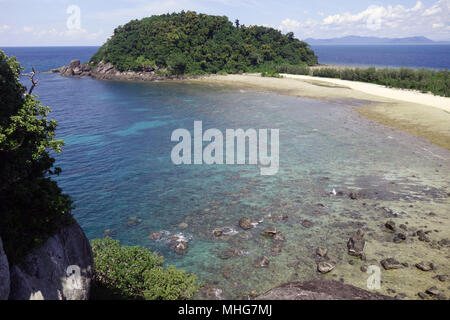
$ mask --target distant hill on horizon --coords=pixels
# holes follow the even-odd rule
[[[421,36],[398,38],[376,37],[352,36],[344,36],[346,37],[323,39],[318,39],[310,38],[303,40],[311,45],[351,45],[377,45],[412,44],[450,44],[450,41],[434,41],[428,38]]]

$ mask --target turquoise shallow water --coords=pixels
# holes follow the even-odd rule
[[[111,235],[125,244],[145,246],[164,255],[166,262],[196,273],[206,285],[201,297],[239,298],[252,292],[260,293],[284,282],[319,277],[315,269],[315,248],[320,245],[328,248],[330,258],[337,263],[336,270],[326,276],[364,287],[367,275],[359,271],[360,262],[349,266],[346,246],[349,235],[359,227],[364,227],[368,233],[368,258],[376,262],[390,253],[405,259],[434,259],[446,271],[445,254],[414,244],[399,251],[380,227],[389,216],[382,207],[388,207],[401,214],[398,219],[420,227],[425,212],[433,211],[437,215],[427,224],[442,230],[435,240],[449,234],[449,152],[403,133],[385,128],[361,117],[353,110],[364,101],[345,100],[333,102],[277,95],[273,93],[199,84],[179,83],[134,83],[102,82],[89,79],[65,78],[52,74],[43,76],[37,91],[43,104],[52,106],[52,117],[59,121],[57,136],[67,141],[63,153],[57,156],[57,165],[64,169],[58,180],[63,189],[73,197],[76,207],[74,214],[90,239]],[[261,176],[258,166],[245,165],[241,166],[211,165],[174,166],[170,160],[171,149],[176,144],[170,141],[172,130],[186,128],[192,132],[195,120],[203,120],[203,129],[276,128],[280,129],[280,172],[274,176]],[[386,274],[384,291],[394,287],[409,294],[417,284],[416,280]],[[174,234],[181,234],[190,241],[186,255],[177,255],[164,240]],[[276,227],[287,238],[280,248],[259,234],[267,227]],[[237,224],[242,215],[263,222],[249,231],[241,230]],[[237,232],[218,238],[211,233],[217,227],[229,227]],[[256,261],[265,255],[271,260],[268,268],[259,268]],[[155,231],[164,231],[165,237],[162,241],[150,240],[149,235]],[[350,200],[348,192],[359,192],[360,200]],[[306,219],[314,225],[309,229],[301,224]],[[329,194],[333,189],[344,192],[342,196]]]

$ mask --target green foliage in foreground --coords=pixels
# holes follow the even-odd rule
[[[151,252],[147,249],[136,246],[120,246],[119,242],[108,237],[102,240],[93,240],[91,244],[94,256],[95,276],[95,288],[93,294],[93,299],[137,299],[160,300],[180,300],[191,299],[193,295],[198,289],[197,275],[187,273],[174,267],[163,268],[163,257]]]
[[[91,59],[91,64],[96,65],[101,61],[110,62],[121,71],[130,70],[136,71],[151,70],[156,67],[170,70],[171,74],[207,74],[223,72],[232,73],[255,71],[266,65],[288,64],[297,65],[317,65],[317,58],[313,52],[306,43],[294,38],[292,32],[285,35],[276,29],[259,26],[252,26],[234,25],[224,16],[214,16],[188,11],[179,13],[156,15],[140,20],[133,20],[126,24],[115,29],[114,34],[98,51]]]
[[[276,72],[283,73],[306,75],[310,75],[320,77],[337,78],[345,80],[357,81],[373,83],[390,87],[418,90],[424,92],[431,92],[436,95],[450,97],[450,71],[446,70],[438,70],[401,68],[397,69],[393,68],[385,68],[377,69],[373,67],[369,68],[334,68],[330,67],[314,68],[310,68],[303,66],[280,65],[274,68]]]
[[[22,69],[14,57],[9,58],[0,50],[0,193],[0,233],[10,264],[18,262],[31,250],[59,230],[62,225],[72,223],[73,219],[70,213],[72,204],[69,196],[63,194],[55,181],[51,180],[50,176],[60,174],[60,168],[53,168],[54,160],[49,154],[49,150],[60,152],[63,141],[54,139],[57,123],[47,118],[50,109],[41,105],[36,97],[26,93],[26,88],[19,82],[19,74]]]

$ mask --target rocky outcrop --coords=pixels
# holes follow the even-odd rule
[[[64,76],[77,76],[81,77],[86,76],[91,76],[92,73],[89,64],[86,63],[81,65],[80,60],[72,60],[68,66],[64,66],[59,68],[53,69],[48,72],[53,73],[59,73]]]
[[[196,78],[193,76],[165,75],[158,74],[158,68],[148,68],[144,71],[137,72],[133,71],[127,71],[121,72],[110,63],[109,62],[105,63],[102,60],[94,69],[87,63],[81,64],[79,60],[72,60],[69,65],[50,70],[48,73],[58,73],[64,76],[68,76],[83,77],[88,76],[98,80],[127,81],[152,81],[176,79]]]
[[[7,300],[9,296],[10,288],[10,277],[8,261],[6,256],[4,252],[1,237],[0,239],[0,300]]]
[[[365,290],[333,280],[312,280],[312,281],[289,283],[275,288],[256,298],[256,300],[392,300],[393,298]]]
[[[43,245],[29,253],[23,262],[18,265],[12,266],[10,271],[11,289],[9,297],[10,300],[81,300],[88,299],[93,275],[93,257],[90,245],[88,240],[77,223],[64,227],[56,234],[47,240]]]

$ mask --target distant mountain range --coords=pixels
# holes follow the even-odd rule
[[[393,45],[398,44],[403,45],[410,44],[408,45],[415,44],[415,45],[422,44],[450,44],[450,41],[440,42],[434,41],[425,37],[421,36],[400,38],[388,38],[374,37],[352,36],[348,36],[344,37],[325,39],[316,39],[310,38],[303,40],[311,45]]]

